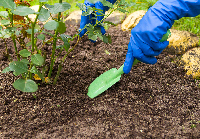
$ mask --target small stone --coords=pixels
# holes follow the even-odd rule
[[[144,15],[145,15],[146,11],[142,10],[141,10],[134,12],[127,17],[123,22],[121,28],[123,31],[129,31],[137,25]]]
[[[169,43],[168,47],[163,51],[166,51],[171,54],[183,54],[188,50],[197,46],[198,46],[199,42],[199,37],[196,37],[198,36],[187,31],[182,31],[171,29],[170,28],[171,33],[171,37],[168,38]]]
[[[82,12],[80,9],[79,11],[75,11],[70,14],[65,20],[65,23],[71,25],[80,25],[81,18]]]
[[[183,55],[181,59],[181,62],[179,62],[185,66],[185,70],[188,72],[185,74],[190,75],[192,75],[194,79],[196,79],[200,78],[200,48],[198,47],[196,48],[194,48],[190,50]]]
[[[123,22],[122,21],[125,19],[126,15],[126,14],[118,12],[114,11],[116,12],[114,12],[106,19],[104,20],[107,21],[111,22],[115,24],[119,24]],[[108,12],[105,13],[108,14]]]

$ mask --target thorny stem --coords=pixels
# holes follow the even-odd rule
[[[32,27],[31,39],[32,45],[32,54],[34,51],[35,44],[34,41],[34,31],[35,27],[39,14],[37,14],[37,15],[34,22],[31,21]],[[39,9],[38,11],[39,13],[42,7],[42,3],[40,3]]]
[[[18,61],[20,61],[20,56],[19,56],[17,48],[16,43],[15,35],[13,33],[12,38],[14,44],[15,52],[17,56]]]
[[[55,55],[56,45],[58,33],[58,30],[56,30],[53,38],[54,38],[53,42],[53,46],[52,50],[51,59],[50,69],[48,74],[48,78],[50,78],[52,73],[53,68],[55,60]],[[58,23],[60,20],[61,12],[59,12],[58,15]],[[62,3],[62,0],[59,0],[59,3]]]
[[[44,64],[42,68],[42,76],[45,77],[46,65]],[[46,52],[44,52],[44,62],[46,59]]]
[[[18,51],[16,45],[16,38],[14,32],[11,37],[12,37],[12,40],[14,44],[15,52],[17,56],[18,61],[20,61],[20,56],[18,55]],[[13,26],[13,13],[12,13],[9,11],[10,18],[11,26],[12,28]],[[7,48],[7,44],[6,46],[6,51],[8,55]],[[13,1],[14,3],[14,0]]]
[[[50,79],[52,72],[54,63],[55,59],[54,61],[55,56],[56,44],[58,32],[56,30],[55,33],[54,38],[52,51],[51,58],[50,70],[49,71],[48,76]]]
[[[35,49],[33,48],[35,48],[34,35],[34,31],[35,27],[39,14],[37,14],[37,15],[34,22],[32,22],[29,18],[27,19],[31,21],[32,31],[31,36],[32,50],[32,54],[33,54]],[[42,7],[42,3],[40,1],[40,4],[38,12],[40,12],[40,11]],[[32,79],[32,74],[29,70],[29,78]],[[33,64],[30,64],[30,70],[32,68]],[[28,17],[28,16],[27,15],[27,17]]]
[[[82,37],[80,39],[78,36],[78,39],[76,43],[67,53],[63,58],[60,63],[59,66],[56,76],[54,80],[53,85],[55,85],[57,81],[59,76],[62,69],[62,66],[66,58],[69,54],[70,52],[74,50],[74,49],[78,44]]]
[[[8,51],[7,44],[5,38],[3,38],[4,43],[6,47],[6,55],[8,55]]]

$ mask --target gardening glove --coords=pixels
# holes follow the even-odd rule
[[[91,18],[96,16],[93,14],[91,14],[87,16],[81,16],[80,29],[78,30],[81,30],[82,28],[83,30],[80,32],[80,37],[81,37],[88,31],[86,30],[88,29],[83,29],[84,28],[86,24],[91,23],[93,25],[97,24],[96,23],[96,19],[93,19]],[[110,8],[106,6],[102,6],[104,5],[99,1],[98,1],[94,4],[90,2],[87,0],[85,0],[84,4],[86,5],[86,11],[87,9],[88,6],[97,8],[98,9],[102,10],[102,13],[105,14],[105,12]],[[99,25],[96,26],[99,27],[100,27],[102,35],[103,33],[103,36],[106,32],[103,26]],[[104,17],[105,16],[97,16],[97,21],[101,21]],[[113,4],[117,1],[115,0],[106,0],[109,2]],[[102,15],[101,13],[97,12],[96,14],[98,15]],[[82,11],[83,14],[85,11]],[[95,41],[90,40],[93,42]]]
[[[167,30],[171,28],[174,22],[174,20],[177,20],[183,17],[192,17],[196,16],[200,14],[200,0],[160,0],[157,2],[151,7],[140,21],[136,27],[132,29],[131,34],[130,41],[128,45],[128,52],[127,52],[123,70],[125,74],[129,73],[132,67],[133,62],[135,58],[142,62],[149,64],[155,64],[158,60],[154,57],[157,56],[167,47],[169,43],[168,41],[160,42],[160,41],[163,36],[167,31]]]

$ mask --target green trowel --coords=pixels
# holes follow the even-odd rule
[[[88,89],[88,91],[87,95],[91,98],[93,98],[99,95],[105,91],[113,85],[120,80],[121,76],[124,72],[123,71],[124,63],[118,70],[115,68],[113,68],[109,70],[102,74],[93,81],[90,85]],[[162,42],[168,39],[168,38],[171,34],[170,30],[168,30],[166,34],[165,33],[160,41]],[[137,64],[139,61],[140,60],[134,59],[133,66]]]

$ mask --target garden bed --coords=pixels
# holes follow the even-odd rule
[[[101,95],[91,100],[86,94],[88,87],[95,78],[109,69],[114,68],[118,68],[123,64],[127,50],[127,46],[129,42],[130,32],[122,32],[119,27],[112,27],[107,31],[112,37],[112,44],[106,44],[99,40],[95,43],[91,43],[85,36],[71,54],[67,58],[64,65],[59,79],[56,86],[43,84],[39,81],[36,81],[41,84],[38,91],[34,93],[36,97],[31,93],[24,93],[14,89],[11,84],[17,79],[12,73],[0,74],[0,138],[80,138],[134,138],[138,137],[143,138],[200,138],[200,89],[196,81],[186,75],[183,67],[176,64],[177,57],[173,55],[169,55],[164,51],[158,58],[158,62],[154,65],[139,63],[133,68],[129,74],[122,76],[121,80]],[[5,57],[1,57],[0,64],[0,70],[6,67],[9,62]],[[11,40],[7,41],[10,53],[14,56],[14,48]],[[73,27],[68,27],[66,34],[73,35],[76,31]],[[1,39],[0,48],[0,54],[2,55],[5,48]],[[46,45],[44,49],[48,49],[51,47]]]

